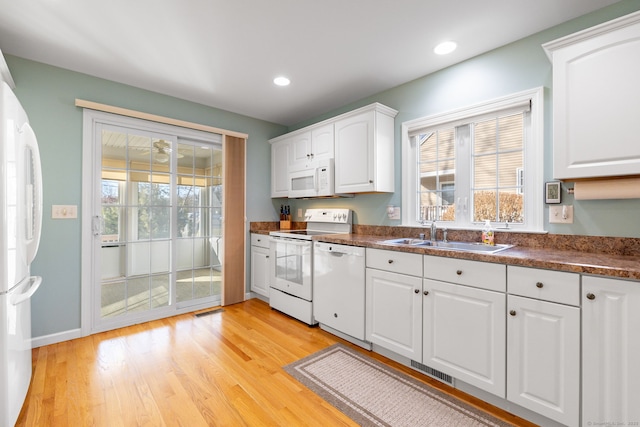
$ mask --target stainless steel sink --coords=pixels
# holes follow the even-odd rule
[[[383,241],[382,243],[386,244],[405,245],[414,245],[427,244],[431,242],[427,240],[418,239],[406,238],[398,238],[396,239],[392,239]]]
[[[435,249],[440,249],[455,250],[471,252],[476,252],[492,254],[511,248],[514,245],[497,244],[493,246],[487,245],[477,242],[462,242],[450,241],[446,242],[440,241],[435,242],[428,240],[405,238],[400,238],[398,239],[391,239],[383,241],[384,244],[404,245],[429,247]]]

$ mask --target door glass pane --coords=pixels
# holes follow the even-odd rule
[[[176,190],[177,216],[177,260],[179,281],[177,295],[178,301],[183,302],[193,299],[209,298],[220,295],[220,273],[222,262],[223,240],[221,234],[222,183],[221,179],[222,161],[221,150],[217,147],[192,141],[181,140],[178,144],[178,169]]]
[[[170,142],[124,129],[104,126],[101,135],[102,151],[101,210],[102,216],[101,283],[101,317],[125,316],[133,312],[143,312],[170,304],[171,237],[171,158],[163,155],[171,152]]]

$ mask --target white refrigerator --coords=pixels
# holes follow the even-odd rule
[[[0,81],[0,288],[0,427],[14,426],[22,407],[30,382],[32,372],[31,359],[31,298],[42,282],[42,278],[30,276],[30,265],[38,250],[42,218],[42,185],[40,159],[36,137],[30,126],[25,112],[11,89],[4,81]]]

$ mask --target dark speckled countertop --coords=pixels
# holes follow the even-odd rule
[[[386,244],[382,241],[392,238],[409,237],[416,238],[421,231],[429,238],[429,230],[420,228],[353,225],[353,234],[336,234],[314,237],[313,240],[333,243],[446,257],[571,272],[614,277],[635,280],[640,280],[640,239],[607,237],[561,235],[549,234],[533,234],[495,231],[496,243],[516,245],[514,247],[492,254],[400,245]],[[450,230],[448,237],[451,241],[476,242],[480,240],[480,231]],[[273,230],[277,230],[277,223],[251,223],[250,232],[267,234]],[[301,222],[294,228],[304,228]],[[438,241],[443,237],[438,233]]]

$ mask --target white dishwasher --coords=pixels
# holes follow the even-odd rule
[[[313,307],[315,319],[330,332],[338,331],[349,336],[344,338],[352,337],[360,340],[365,340],[365,248],[360,247],[320,242],[314,242],[313,263]]]

